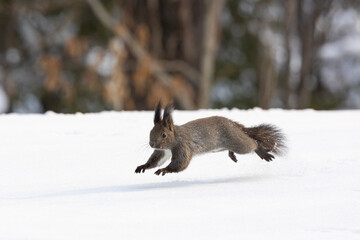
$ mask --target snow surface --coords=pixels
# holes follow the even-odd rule
[[[50,113],[43,115],[0,115],[0,239],[217,239],[360,239],[360,111],[294,111],[253,109],[248,111],[236,110],[204,110],[193,112],[174,111],[175,123],[180,124],[196,118],[214,115],[226,116],[247,126],[263,123],[277,124],[287,134],[289,151],[287,155],[269,163],[262,160],[254,154],[238,156],[238,162],[234,163],[225,152],[208,154],[195,158],[184,172],[162,176],[154,176],[155,168],[142,174],[134,174],[135,168],[146,161],[152,151],[147,145],[149,132],[152,127],[153,112],[107,112],[96,114],[84,114],[66,115]]]

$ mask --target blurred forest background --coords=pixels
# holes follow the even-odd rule
[[[265,109],[274,107],[290,109],[294,108],[335,109],[360,108],[360,1],[356,0],[115,0],[26,0],[0,0],[0,112],[39,113],[49,111],[69,113],[78,112],[95,112],[105,110],[121,110],[152,109],[160,98],[165,102],[173,100],[178,109],[189,109],[226,107],[249,108],[257,106]]]

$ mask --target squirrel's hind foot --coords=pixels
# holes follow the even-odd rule
[[[257,146],[259,147],[255,150],[255,152],[260,158],[269,162],[273,160],[275,157],[263,148],[261,146]]]

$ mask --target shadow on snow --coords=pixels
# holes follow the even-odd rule
[[[268,177],[265,176],[247,176],[245,177],[221,178],[217,179],[199,180],[178,181],[164,182],[158,182],[138,184],[131,184],[111,186],[107,186],[94,188],[90,188],[74,190],[64,191],[60,192],[34,196],[27,197],[27,199],[32,198],[45,198],[58,197],[75,196],[95,194],[116,193],[124,193],[145,191],[152,190],[156,190],[180,188],[184,188],[192,186],[201,185],[224,184],[230,183],[249,182],[260,181]]]

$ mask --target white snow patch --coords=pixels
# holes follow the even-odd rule
[[[177,125],[197,118],[215,115],[227,117],[248,126],[264,123],[275,124],[286,133],[288,141],[288,154],[269,163],[258,158],[256,154],[238,155],[238,162],[234,163],[225,152],[207,154],[195,157],[188,168],[181,173],[162,176],[153,175],[156,169],[149,170],[142,174],[134,174],[135,167],[145,163],[153,150],[148,145],[148,134],[152,127],[153,112],[107,112],[96,114],[80,114],[70,115],[49,113],[44,115],[0,115],[0,128],[0,239],[208,239],[299,239],[360,239],[360,151],[358,137],[360,133],[360,111],[286,111],[278,109],[265,111],[259,109],[246,111],[221,109],[223,110],[175,111],[173,117]]]

